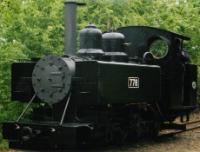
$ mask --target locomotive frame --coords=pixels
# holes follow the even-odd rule
[[[161,29],[143,26],[132,26],[119,28],[116,32],[110,32],[102,34],[101,31],[91,24],[80,32],[80,49],[76,55],[76,8],[83,3],[69,2],[65,2],[65,19],[66,23],[65,40],[65,55],[61,57],[52,55],[46,56],[41,59],[34,59],[27,62],[20,62],[12,64],[12,100],[18,100],[24,102],[28,102],[26,107],[16,121],[8,122],[3,122],[3,135],[5,139],[8,139],[10,147],[15,148],[31,149],[40,148],[51,148],[56,149],[74,147],[102,142],[105,143],[111,143],[115,142],[120,143],[127,139],[140,138],[144,136],[150,136],[155,137],[163,127],[167,127],[177,129],[184,129],[185,126],[174,124],[173,120],[178,117],[186,116],[189,122],[189,115],[193,110],[197,108],[196,96],[197,92],[197,66],[189,63],[189,57],[186,50],[183,49],[183,41],[190,38],[178,34]],[[167,51],[162,57],[156,57],[151,50],[154,43],[159,41],[163,43]],[[33,107],[33,112],[29,115],[29,119],[23,119],[26,113],[33,103],[35,103],[40,106]]]

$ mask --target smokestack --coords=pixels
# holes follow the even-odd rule
[[[64,16],[65,29],[64,36],[64,55],[74,55],[76,51],[76,14],[77,6],[81,6],[86,4],[84,3],[80,3],[73,1],[65,1]]]

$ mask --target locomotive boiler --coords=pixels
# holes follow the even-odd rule
[[[108,32],[102,33],[95,25],[90,24],[84,29],[80,31],[80,49],[77,51],[76,42],[76,8],[83,3],[71,2],[65,2],[65,23],[66,27],[65,36],[65,52],[63,56],[49,55],[45,56],[40,59],[33,59],[29,61],[19,62],[12,64],[12,100],[15,101],[27,102],[27,105],[16,121],[3,122],[3,137],[8,140],[10,148],[65,148],[98,143],[120,143],[125,140],[147,136],[155,137],[163,127],[174,127],[174,129],[184,129],[185,126],[176,124],[173,121],[178,117],[187,117],[185,121],[189,121],[189,115],[197,106],[196,98],[197,90],[197,66],[189,63],[190,59],[188,53],[183,47],[183,41],[190,40],[190,38],[168,31],[156,28],[144,26],[134,26],[122,27],[113,32]]]

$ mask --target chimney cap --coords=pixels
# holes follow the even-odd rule
[[[63,3],[68,4],[75,4],[81,6],[87,5],[85,4],[87,3],[83,3],[74,1],[65,0],[65,2]]]

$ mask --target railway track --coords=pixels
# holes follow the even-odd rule
[[[189,131],[195,130],[200,128],[200,120],[195,120],[197,121],[192,121],[181,124],[181,125],[185,125],[185,129],[176,130],[174,129],[165,129],[162,131],[160,133],[159,137],[168,137],[176,135],[182,133]]]

